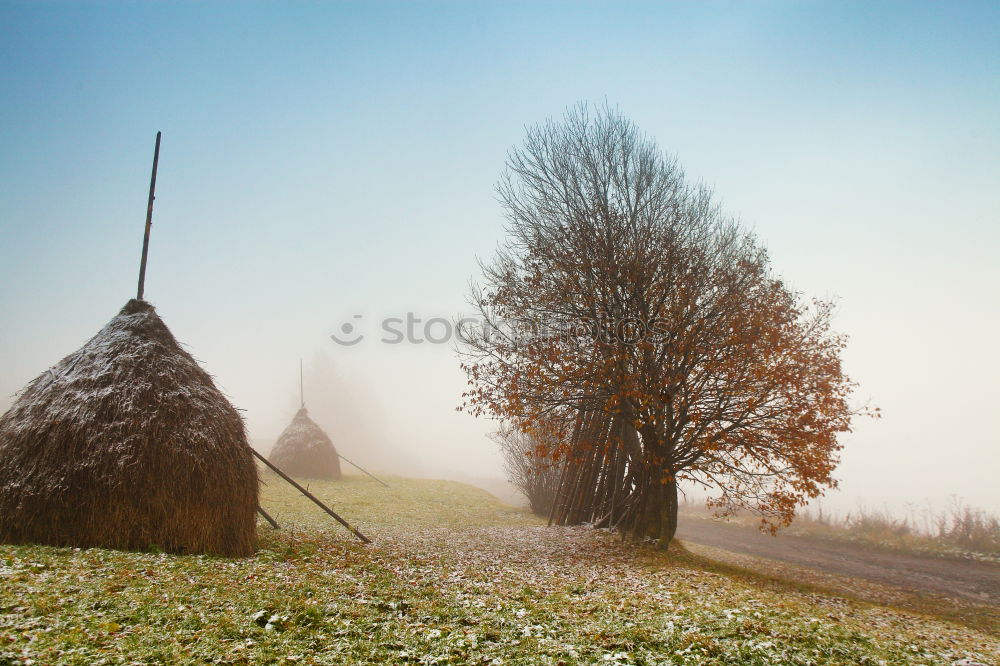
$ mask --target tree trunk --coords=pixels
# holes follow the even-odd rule
[[[649,502],[646,509],[646,516],[644,530],[644,537],[648,537],[658,543],[661,535],[664,522],[665,500],[665,489],[661,481],[661,474],[657,466],[652,469],[649,480]]]
[[[671,473],[668,478],[662,485],[662,503],[660,511],[661,526],[659,531],[658,548],[666,549],[676,533],[678,512],[678,492],[676,479]]]

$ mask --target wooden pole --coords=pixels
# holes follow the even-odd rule
[[[258,506],[257,511],[272,527],[272,528],[276,530],[280,529],[278,524],[262,507]]]
[[[143,300],[144,294],[144,283],[147,263],[147,259],[152,217],[156,179],[161,138],[161,133],[159,130],[156,135],[154,155],[148,199],[146,220],[138,284],[137,296],[137,300]]]
[[[303,371],[303,367],[302,360],[300,357],[300,409],[304,407],[304,394]]]
[[[338,455],[341,459],[350,464],[364,473],[385,487],[389,489],[389,485],[379,479],[372,474],[355,463],[354,463],[342,455],[338,453]]]
[[[258,452],[252,449],[253,454],[267,466],[316,504],[345,527],[364,543],[372,543],[369,539],[356,528],[351,525],[345,520],[307,490],[282,471]]]

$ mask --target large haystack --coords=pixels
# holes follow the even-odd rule
[[[321,428],[309,418],[306,408],[302,407],[280,436],[272,449],[269,459],[273,464],[292,476],[322,480],[340,480],[342,476],[338,454],[331,440]]]
[[[33,542],[64,546],[146,549],[154,547],[173,552],[245,556],[254,553],[258,478],[242,419],[208,375],[178,343],[149,303],[132,299],[91,341],[31,382],[0,421],[0,543]]]

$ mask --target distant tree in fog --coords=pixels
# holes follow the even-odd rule
[[[530,434],[508,424],[504,424],[499,430],[491,435],[492,439],[499,444],[504,458],[508,480],[527,497],[531,510],[538,515],[548,517],[555,500],[560,478],[560,465],[548,456],[548,451],[558,444],[553,433],[547,437],[544,432],[536,431]]]

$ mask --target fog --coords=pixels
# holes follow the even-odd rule
[[[332,438],[340,454],[365,470],[411,477],[449,478],[479,485],[509,501],[520,502],[520,497],[505,482],[499,470],[501,463],[491,446],[469,447],[466,441],[479,441],[482,436],[476,429],[467,415],[453,413],[458,402],[452,394],[422,395],[418,385],[403,378],[393,382],[398,388],[394,391],[381,390],[371,384],[371,371],[353,362],[335,362],[333,354],[324,351],[316,353],[303,364],[302,382],[305,405],[310,415]],[[252,444],[265,455],[299,407],[298,377],[294,367],[284,379],[274,383],[275,393],[284,391],[284,400],[276,399],[282,405],[252,424]],[[423,371],[397,361],[396,372]],[[348,473],[359,473],[358,468],[346,463],[342,468]]]
[[[520,9],[487,5],[421,13],[407,6],[329,7],[312,16],[276,16],[259,6],[232,16],[189,4],[170,14],[157,6],[125,5],[113,23],[84,6],[53,13],[28,5],[0,9],[5,55],[0,136],[0,411],[27,382],[87,341],[135,292],[154,132],[164,131],[145,296],[244,414],[253,446],[267,452],[299,405],[299,359],[303,359],[306,406],[345,456],[379,473],[459,479],[505,494],[501,457],[487,436],[497,424],[456,411],[466,384],[451,340],[425,322],[468,315],[468,285],[505,235],[492,188],[525,126],[556,115],[578,100],[609,101],[677,157],[691,178],[711,184],[728,210],[761,235],[780,274],[805,295],[838,299],[837,329],[850,335],[845,367],[859,386],[855,399],[882,407],[882,421],[861,420],[843,440],[842,485],[823,502],[841,512],[862,504],[902,511],[911,503],[945,505],[953,494],[990,511],[1000,510],[1000,436],[996,428],[1000,270],[1000,102],[996,37],[975,12],[929,5],[872,8],[866,18],[849,20],[833,5],[780,9],[672,5],[641,12],[597,5],[570,17],[546,8],[526,20]],[[410,312],[420,341],[383,342],[386,319],[405,321]],[[354,345],[337,344],[345,323],[364,338]]]

